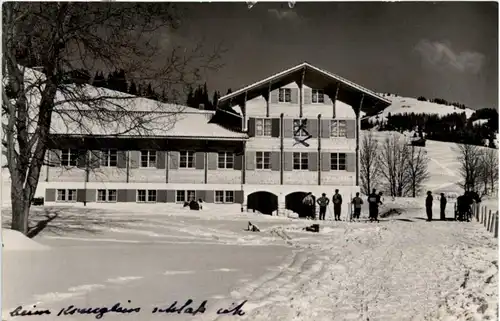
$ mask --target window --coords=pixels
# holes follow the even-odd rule
[[[58,189],[57,192],[57,196],[56,201],[62,201],[71,202],[75,202],[76,200],[76,189],[67,189],[69,190],[63,189]]]
[[[78,150],[72,149],[65,149],[61,151],[61,165],[64,166],[77,166],[78,152]]]
[[[150,167],[156,167],[156,151],[152,150],[143,150],[139,153],[141,153],[141,167],[147,168]]]
[[[234,203],[234,191],[215,191],[215,203]]]
[[[309,135],[307,132],[306,128],[307,120],[305,119],[294,119],[293,122],[293,132],[295,137],[305,137]]]
[[[256,168],[259,169],[270,169],[270,152],[256,152]]]
[[[271,119],[265,119],[261,118],[255,120],[256,122],[256,126],[255,135],[258,136],[269,136],[269,138],[272,134],[272,123]]]
[[[107,149],[101,151],[100,165],[104,167],[116,167],[117,165],[117,150]]]
[[[312,89],[312,103],[324,103],[324,94],[323,90]]]
[[[331,156],[331,170],[346,170],[346,154],[344,153],[332,153]]]
[[[196,200],[196,194],[194,190],[177,190],[176,193],[176,202],[181,203],[193,200]]]
[[[278,101],[281,102],[291,102],[291,88],[280,88],[279,90],[279,94]]]
[[[99,191],[98,189],[97,200],[99,202],[116,202],[117,193],[116,190],[110,190],[100,189]]]
[[[137,202],[156,202],[157,196],[157,191],[155,190],[137,190]]]
[[[223,152],[219,152],[218,155],[218,168],[221,169],[233,169],[234,167],[234,153]]]
[[[346,121],[344,120],[332,120],[331,123],[331,137],[346,137]]]
[[[293,169],[296,170],[307,170],[308,168],[308,153],[296,152],[294,153],[293,154]]]
[[[192,151],[183,151],[178,155],[180,155],[179,166],[181,168],[194,168],[194,152]]]

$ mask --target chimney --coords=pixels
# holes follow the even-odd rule
[[[204,105],[202,102],[200,105],[199,103],[199,108],[200,110],[204,110]]]

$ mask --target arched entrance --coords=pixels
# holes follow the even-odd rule
[[[307,194],[307,192],[303,192],[299,191],[300,192],[295,192],[288,194],[285,198],[285,208],[290,210],[298,214],[300,218],[305,218],[308,214],[306,209],[302,202],[304,198]],[[316,206],[316,199],[314,195],[312,195],[314,200],[314,206]]]
[[[257,210],[263,214],[273,215],[271,214],[278,209],[278,198],[275,194],[265,191],[258,191],[260,192],[255,192],[247,196],[247,209]]]

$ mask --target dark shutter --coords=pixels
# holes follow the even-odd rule
[[[356,120],[346,120],[346,137],[349,138],[355,138],[356,124]]]
[[[321,153],[321,171],[330,171],[331,154],[329,153]]]
[[[298,104],[299,102],[299,89],[297,88],[291,88],[291,103],[294,104]]]
[[[255,130],[256,122],[255,118],[249,118],[248,121],[248,136],[250,137],[254,137],[255,135]]]
[[[318,120],[316,119],[308,119],[307,122],[307,130],[310,135],[312,135],[313,138],[317,138],[318,136]]]
[[[284,155],[284,171],[292,171],[293,169],[293,153],[291,152],[285,152]]]
[[[169,163],[170,161],[170,169],[178,169],[179,167],[179,152],[175,151],[169,153],[170,158]]]
[[[208,165],[207,163],[208,170],[217,170],[218,168],[218,153],[215,153],[211,152],[209,153],[208,154]]]
[[[157,202],[162,203],[166,203],[167,201],[167,190],[158,190],[157,193]]]
[[[196,190],[195,193],[196,200],[201,199],[204,201],[205,201],[205,197],[206,191],[204,190]]]
[[[274,104],[278,103],[278,98],[279,92],[278,94],[278,89],[271,91],[270,96],[270,103]]]
[[[280,137],[280,119],[278,118],[274,118],[271,120],[272,124],[272,131],[271,136],[274,137]]]
[[[255,170],[256,165],[255,161],[256,153],[255,151],[246,151],[245,159],[246,165],[246,170]]]
[[[166,193],[166,201],[169,203],[175,203],[176,201],[176,191],[174,190],[167,190]]]
[[[121,189],[117,190],[117,202],[127,202],[127,190],[124,190]]]
[[[138,168],[140,164],[139,165],[140,159],[140,151],[129,151],[130,163],[130,168]]]
[[[272,152],[271,153],[271,167],[272,171],[279,171],[281,166],[280,165],[280,159],[281,161],[280,152],[278,151],[274,151]]]
[[[235,153],[234,158],[234,170],[241,170],[242,168],[243,159],[243,155],[236,155]]]
[[[86,190],[84,189],[77,189],[76,201],[78,202],[82,202],[86,201]]]
[[[292,138],[293,136],[293,119],[284,119],[284,137],[287,138]]]
[[[117,151],[117,167],[120,168],[126,168],[127,160],[126,151],[122,151],[121,150]]]
[[[346,170],[349,172],[355,172],[356,168],[356,157],[355,153],[347,153],[346,156]]]
[[[238,191],[234,191],[234,203],[244,204],[244,192],[241,190],[236,190]]]
[[[130,190],[126,190],[126,195],[127,193],[126,200],[128,202],[136,202],[137,200],[137,190],[133,189],[128,189]]]
[[[309,152],[308,155],[308,167],[310,171],[317,171],[318,169],[318,153],[316,152]]]
[[[84,168],[86,167],[87,159],[87,151],[85,150],[80,150],[78,151],[77,166],[79,168]]]
[[[165,169],[166,167],[165,155],[165,151],[157,151],[157,162],[156,167],[159,169]]]
[[[208,203],[214,203],[214,191],[212,190],[206,190],[205,193],[205,202]]]
[[[328,119],[322,119],[321,122],[321,138],[330,138],[330,122],[332,122]]]
[[[311,104],[312,102],[312,89],[310,88],[303,88],[304,94],[304,104]]]
[[[95,202],[96,200],[96,192],[98,192],[94,189],[87,189],[86,192],[86,201],[89,202]]]

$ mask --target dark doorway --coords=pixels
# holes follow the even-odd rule
[[[308,216],[308,211],[302,202],[304,198],[307,194],[306,192],[295,192],[288,194],[285,198],[285,208],[290,210],[298,214],[300,218],[304,218]],[[316,208],[316,197],[312,194],[314,201],[314,205]]]
[[[265,191],[258,191],[260,192],[255,192],[249,195],[247,199],[247,210],[257,210],[263,214],[272,215],[272,213],[278,209],[278,198],[275,194]]]

